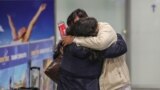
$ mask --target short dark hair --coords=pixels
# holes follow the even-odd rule
[[[79,18],[83,18],[88,17],[88,16],[85,10],[81,9],[77,9],[75,10],[71,13],[67,19],[67,25],[70,26],[74,23],[74,19],[76,18],[77,15]]]
[[[76,36],[85,36],[83,37],[92,36],[96,36],[97,35],[96,31],[97,29],[98,23],[96,19],[92,17],[88,17],[86,18],[80,18],[76,23],[72,25],[68,28],[69,30],[67,31],[70,31],[66,33],[69,35]]]

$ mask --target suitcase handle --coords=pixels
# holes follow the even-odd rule
[[[40,70],[40,67],[30,67],[31,70],[34,69]]]

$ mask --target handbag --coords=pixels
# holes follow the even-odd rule
[[[56,83],[58,82],[60,74],[60,69],[61,63],[62,55],[59,55],[58,57],[53,60],[45,70],[44,73],[52,80]]]

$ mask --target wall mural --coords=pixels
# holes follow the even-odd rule
[[[40,90],[53,90],[53,83],[48,77],[47,78],[43,72],[48,62],[52,61],[54,42],[54,32],[55,26],[54,19],[55,21],[54,10],[54,1],[52,0],[11,0],[7,1],[4,0],[0,1],[0,55],[0,90],[8,90],[20,88],[25,87],[29,88],[30,86],[40,88]],[[39,68],[38,71],[30,69],[34,67]],[[36,74],[41,74],[39,78]],[[35,74],[34,74],[35,72],[39,72]]]

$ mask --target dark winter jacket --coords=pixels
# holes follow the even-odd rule
[[[120,56],[127,52],[127,47],[125,42],[120,34],[117,34],[118,39],[116,43],[112,45],[108,48],[102,51],[95,51],[95,52],[88,48],[82,47],[83,46],[78,46],[74,43],[65,47],[64,50],[62,62],[62,66],[61,64],[62,69],[76,76],[85,77],[91,76],[96,77],[100,76],[101,68],[102,61],[106,58],[112,58]]]

